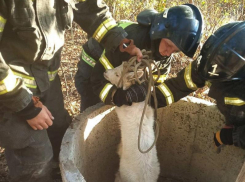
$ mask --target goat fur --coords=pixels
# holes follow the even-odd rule
[[[115,182],[156,182],[158,178],[160,171],[160,167],[159,162],[157,156],[156,145],[147,153],[143,154],[138,149],[138,137],[140,122],[143,110],[145,103],[143,102],[138,103],[134,103],[130,106],[124,105],[115,109],[120,122],[121,130],[121,142],[118,148],[118,153],[120,158],[120,162],[119,171],[117,172]],[[140,142],[141,149],[144,151],[150,147],[154,141],[155,136],[153,128],[154,122],[154,113],[153,109],[149,106],[147,106],[144,117]],[[113,69],[108,70],[104,73],[104,77],[113,84],[118,85],[123,69],[125,62],[119,66]],[[118,87],[121,87],[125,90],[131,86],[134,79],[134,72],[130,71],[125,74],[122,79],[122,84]],[[138,77],[140,77],[143,75],[143,71],[137,71]]]

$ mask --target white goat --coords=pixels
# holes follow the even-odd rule
[[[160,166],[158,161],[156,147],[154,146],[148,153],[142,154],[138,149],[138,139],[139,127],[143,109],[145,102],[140,102],[138,103],[134,103],[130,106],[124,105],[120,107],[116,107],[116,112],[118,116],[120,122],[121,128],[121,142],[118,148],[118,152],[120,159],[120,163],[119,170],[116,176],[115,182],[156,182],[158,178],[160,171]],[[145,151],[151,146],[154,141],[155,136],[153,128],[154,120],[154,113],[153,109],[149,106],[147,106],[144,117],[143,122],[141,134],[140,145],[142,150]],[[119,66],[113,69],[110,69],[104,72],[104,77],[113,84],[117,86],[123,71],[123,65],[125,62]],[[129,88],[132,84],[132,81],[135,77],[133,72],[129,72],[124,75],[122,79],[122,84],[118,87],[121,87],[125,90]],[[137,71],[138,77],[140,77],[143,75],[143,71]]]

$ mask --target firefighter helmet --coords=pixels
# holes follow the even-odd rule
[[[151,40],[166,38],[171,40],[183,53],[190,57],[193,57],[199,44],[202,35],[203,27],[203,18],[201,13],[197,7],[192,4],[185,4],[183,5],[175,6],[165,10],[161,13],[155,14],[153,21],[151,24],[151,28],[150,32]]]
[[[199,57],[200,63],[198,69],[201,76],[206,80],[211,82],[220,81],[241,80],[245,80],[245,22],[233,22],[225,25],[221,27],[210,36],[203,46]]]

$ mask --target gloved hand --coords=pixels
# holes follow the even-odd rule
[[[214,134],[214,143],[216,148],[216,152],[219,153],[220,153],[222,146],[227,145],[233,145],[233,138],[232,134],[233,130],[233,127],[228,126],[227,128],[227,126],[223,128],[219,131]]]
[[[141,61],[141,60],[143,56],[143,55],[139,48],[138,48],[134,45],[134,41],[131,39],[126,39],[126,38],[122,40],[119,46],[119,50],[122,52],[126,52],[132,56],[137,56],[137,60],[140,61]]]
[[[122,90],[121,88],[116,91],[113,97],[113,103],[119,107],[123,105],[132,105],[133,102],[140,102],[144,101],[147,93],[148,86],[145,82],[141,84],[140,85],[136,83],[126,90]]]

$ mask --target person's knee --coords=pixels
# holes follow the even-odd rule
[[[11,149],[7,148],[5,149],[5,153],[9,170],[11,181],[34,181],[30,179],[36,179],[41,178],[44,176],[50,175],[49,173],[48,164],[53,157],[53,152],[52,147],[46,132],[44,133],[46,134],[39,134],[32,136],[33,142],[28,146],[24,148],[20,149]]]

